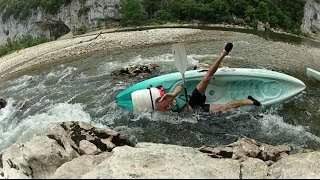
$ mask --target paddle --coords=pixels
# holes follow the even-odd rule
[[[181,43],[177,43],[172,45],[172,50],[174,57],[175,66],[181,74],[182,76],[183,86],[185,93],[186,102],[188,102],[187,95],[187,90],[185,80],[185,71],[186,71],[188,66],[187,55],[184,45]]]

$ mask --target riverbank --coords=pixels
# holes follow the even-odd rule
[[[131,28],[113,28],[94,31],[78,36],[66,35],[57,40],[20,50],[0,58],[0,67],[1,79],[8,78],[13,75],[18,76],[23,74],[23,70],[29,69],[35,66],[52,63],[59,63],[68,60],[74,60],[78,57],[102,51],[106,53],[117,53],[129,48],[136,48],[170,43],[183,42],[209,41],[215,39],[215,37],[204,33],[206,28],[202,27],[202,31],[199,24],[169,24],[161,26],[150,26]],[[212,27],[217,28],[226,28],[249,29],[241,26],[221,25],[213,24],[205,26],[208,28]],[[285,35],[296,36],[283,32],[276,32]],[[217,31],[217,34],[225,35],[223,32]]]
[[[135,48],[177,42],[197,40],[195,34],[199,34],[202,30],[195,29],[173,28],[164,28],[160,29],[154,29],[139,31],[119,32],[92,34],[72,38],[57,40],[24,49],[0,58],[0,67],[1,79],[19,72],[27,68],[31,68],[34,66],[46,63],[59,62],[69,59],[76,59],[77,57],[92,53],[101,51],[113,53],[120,52],[128,48]]]

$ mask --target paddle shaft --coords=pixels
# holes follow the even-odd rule
[[[187,69],[187,56],[185,48],[183,44],[181,43],[177,43],[179,44],[173,44],[172,48],[174,56],[175,65],[178,70],[181,74],[182,76],[183,86],[185,93],[186,102],[188,102],[187,93],[187,89],[185,81],[185,72]]]
[[[185,80],[185,76],[183,72],[182,74],[183,86],[185,93],[186,102],[188,102],[188,99],[187,96],[188,98],[187,93],[187,89]]]

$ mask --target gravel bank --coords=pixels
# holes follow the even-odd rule
[[[116,32],[112,32],[97,34],[92,34],[85,36],[53,41],[28,48],[18,51],[0,58],[0,71],[2,79],[8,76],[30,67],[45,63],[64,60],[70,58],[75,58],[86,54],[100,51],[111,52],[123,50],[127,48],[147,46],[185,41],[193,39],[194,35],[198,34],[202,31],[197,29],[173,28],[162,28],[160,29],[155,29],[139,31]]]

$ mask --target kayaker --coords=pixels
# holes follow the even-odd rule
[[[184,112],[193,111],[200,108],[202,111],[209,112],[216,112],[228,110],[242,106],[247,105],[254,105],[259,106],[261,105],[259,101],[250,96],[246,99],[233,101],[226,104],[205,104],[206,99],[205,92],[209,83],[210,83],[214,74],[217,70],[221,62],[226,55],[231,51],[233,47],[233,43],[228,43],[223,50],[220,55],[215,61],[209,68],[207,72],[203,78],[193,91],[189,99],[188,104],[184,98],[177,98],[177,97],[183,89],[182,86],[177,86],[172,93],[167,93],[155,99],[155,104],[153,108],[155,110],[163,112],[168,111],[180,112]]]

